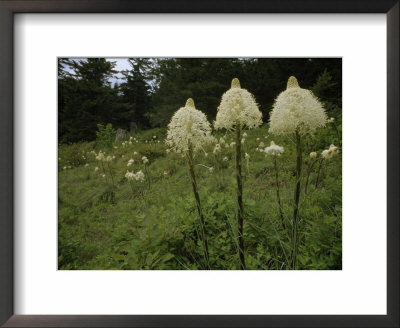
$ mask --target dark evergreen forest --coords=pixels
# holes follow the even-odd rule
[[[96,136],[97,124],[111,124],[115,128],[129,129],[130,123],[134,122],[140,130],[158,127],[165,127],[176,110],[184,105],[187,98],[194,98],[197,108],[205,113],[209,121],[214,121],[221,94],[229,89],[232,78],[237,77],[241,82],[242,87],[249,90],[255,97],[263,114],[264,122],[268,120],[275,96],[285,89],[288,77],[293,75],[298,78],[301,87],[311,89],[317,97],[323,99],[328,115],[341,108],[342,90],[342,62],[340,58],[179,58],[129,58],[130,69],[120,72],[115,70],[116,62],[102,58],[92,58],[82,59],[60,58],[58,64],[58,124],[59,143],[68,143],[94,140]],[[122,74],[123,78],[115,79]]]

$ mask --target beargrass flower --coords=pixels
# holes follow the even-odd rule
[[[220,144],[216,144],[213,151],[214,154],[221,152],[221,148]]]
[[[301,135],[314,132],[317,128],[325,126],[327,120],[327,116],[323,107],[319,100],[315,97],[311,91],[300,87],[295,77],[291,76],[288,81],[287,85],[287,89],[279,94],[274,103],[270,118],[270,125],[269,132],[278,135],[292,134],[297,132]]]
[[[279,156],[284,152],[284,148],[275,144],[274,141],[271,141],[270,146],[265,148],[264,153],[265,151],[266,155]]]
[[[134,162],[134,160],[132,159],[130,159],[127,164],[128,167],[132,165]]]
[[[216,118],[214,125],[215,129],[220,129],[224,128],[231,131],[235,131],[236,138],[235,143],[231,143],[232,148],[235,144],[236,162],[237,196],[238,218],[238,232],[239,256],[241,269],[245,269],[243,230],[244,213],[243,204],[243,192],[241,166],[241,153],[242,139],[241,134],[243,128],[256,128],[262,124],[262,115],[256,102],[253,95],[245,89],[241,88],[239,80],[234,78],[231,84],[231,88],[222,95],[221,102],[218,108]]]
[[[329,149],[324,150],[321,155],[324,159],[329,159],[331,158],[339,152],[339,148],[336,146],[332,144],[333,145],[330,145]]]
[[[315,152],[311,152],[310,154],[310,158],[312,158],[312,159],[317,157],[317,153]]]
[[[149,161],[147,157],[145,156],[143,156],[142,159],[143,164],[145,164],[149,163]]]
[[[104,152],[103,154],[101,150],[96,156],[96,160],[103,161],[105,157],[104,154]]]
[[[203,145],[214,141],[214,139],[211,135],[211,128],[205,114],[195,108],[193,99],[189,98],[184,106],[177,110],[172,117],[168,127],[166,142],[170,149],[178,153],[183,153],[188,163],[192,187],[201,224],[201,231],[206,268],[210,269],[208,246],[204,217],[201,208],[200,196],[198,192],[193,160],[193,154],[197,151],[203,149]]]
[[[231,88],[222,95],[221,102],[217,110],[216,120],[214,123],[215,129],[220,129],[224,128],[228,130],[233,130],[236,124],[240,124],[241,127],[254,128],[262,124],[262,115],[255,100],[253,95],[245,89],[241,88],[239,80],[234,78],[231,84]]]
[[[190,147],[192,147],[194,152],[202,148],[204,144],[210,143],[213,139],[211,135],[211,128],[205,114],[195,108],[193,99],[189,98],[186,103],[186,105],[175,112],[168,126],[168,129],[166,143],[174,151],[188,152]]]

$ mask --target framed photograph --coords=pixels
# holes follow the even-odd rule
[[[311,1],[200,3],[141,1],[4,1],[0,1],[1,87],[1,219],[0,322],[4,327],[199,326],[329,327],[333,326],[376,327],[399,327],[398,259],[399,255],[399,137],[399,1]]]

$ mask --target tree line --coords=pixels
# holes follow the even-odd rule
[[[285,89],[288,77],[292,75],[297,76],[301,87],[310,89],[324,102],[327,112],[340,110],[342,93],[342,63],[341,58],[128,58],[130,69],[120,72],[115,69],[117,62],[103,58],[88,58],[82,59],[58,58],[58,134],[60,143],[67,143],[92,140],[96,138],[97,124],[111,124],[116,128],[129,129],[130,122],[134,122],[140,130],[156,127],[165,127],[169,122],[174,112],[185,104],[186,99],[191,98],[195,99],[197,108],[204,112],[210,122],[215,119],[217,108],[223,93],[229,89],[232,78],[237,77],[241,82],[242,87],[249,90],[254,96],[263,114],[263,120],[267,121],[276,95]]]

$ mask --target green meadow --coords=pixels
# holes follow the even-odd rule
[[[166,128],[154,128],[127,135],[121,140],[104,143],[100,135],[95,141],[60,144],[58,154],[58,267],[62,270],[160,270],[202,270],[206,268],[204,256],[200,222],[192,189],[188,166],[184,157],[180,154],[166,151]],[[294,194],[296,180],[296,143],[291,137],[276,137],[268,133],[268,124],[264,123],[261,127],[244,131],[247,135],[242,146],[242,162],[244,217],[243,237],[246,270],[291,270],[290,264]],[[320,160],[321,152],[332,144],[340,145],[341,115],[336,112],[335,123],[329,123],[312,135],[302,139],[303,159],[297,233],[297,270],[341,270],[342,264],[342,152],[328,159]],[[224,139],[220,152],[214,153],[215,142],[194,155],[195,171],[208,242],[210,266],[212,270],[239,270],[235,162],[234,133],[214,130],[213,135],[217,140]],[[274,165],[274,158],[263,151],[272,141],[284,148],[283,155],[276,157],[277,171]],[[129,181],[124,177],[127,171],[143,171],[145,180]],[[106,162],[95,159],[100,151],[110,159]],[[277,200],[277,181],[281,200],[282,217]],[[319,155],[315,164],[308,154],[315,151]],[[149,160],[144,165],[143,156]]]

